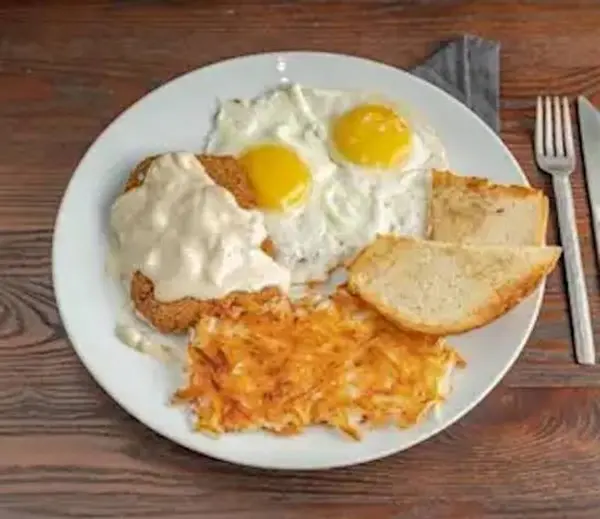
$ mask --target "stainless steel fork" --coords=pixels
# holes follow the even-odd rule
[[[567,284],[572,324],[574,332],[575,351],[577,362],[581,364],[595,364],[595,351],[588,299],[586,288],[575,215],[572,191],[569,177],[574,170],[576,162],[572,128],[568,99],[556,97],[538,97],[537,102],[535,140],[535,150],[536,160],[540,168],[552,176],[567,278]]]

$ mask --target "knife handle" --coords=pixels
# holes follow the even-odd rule
[[[569,302],[574,336],[575,350],[577,362],[581,364],[595,364],[595,350],[589,305],[582,262],[572,193],[570,181],[568,176],[553,175],[553,186],[556,200],[560,234],[563,250],[566,273]]]

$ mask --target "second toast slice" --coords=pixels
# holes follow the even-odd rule
[[[360,254],[349,268],[349,288],[402,328],[434,335],[443,335],[461,333],[485,325],[506,312],[531,293],[554,267],[561,253],[560,247],[526,247],[476,246],[420,240],[387,235],[380,237]]]
[[[525,186],[495,184],[486,179],[460,176],[447,171],[433,171],[432,188],[429,216],[430,239],[438,241],[454,242],[470,244],[531,246],[544,244],[548,217],[548,199],[541,191]]]

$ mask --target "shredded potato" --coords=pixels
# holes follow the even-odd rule
[[[361,436],[361,424],[375,427],[391,424],[404,428],[415,424],[429,408],[444,400],[443,382],[452,368],[464,364],[457,353],[441,338],[402,331],[345,290],[340,290],[330,299],[322,303],[306,300],[293,304],[286,300],[259,309],[255,307],[234,319],[203,318],[197,325],[188,349],[188,384],[176,393],[175,402],[190,404],[194,412],[197,429],[215,434],[261,428],[284,435],[299,434],[306,426],[320,424],[332,426],[359,440]]]

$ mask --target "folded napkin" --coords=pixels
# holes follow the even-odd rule
[[[496,132],[500,131],[499,108],[500,45],[497,41],[485,40],[475,36],[466,35],[446,43],[424,63],[411,70],[413,74],[435,85],[448,93],[463,103],[479,116]]]

